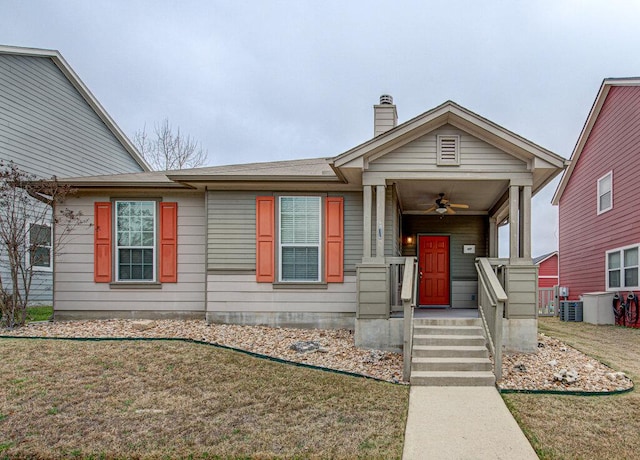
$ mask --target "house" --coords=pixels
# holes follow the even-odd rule
[[[0,160],[7,162],[12,161],[22,170],[42,178],[125,173],[149,171],[148,166],[124,134],[68,64],[58,51],[7,46],[0,46]],[[50,256],[38,260],[33,268],[37,271],[31,290],[31,301],[52,304],[52,256],[50,227],[30,229],[30,234],[37,233],[42,240],[42,251]]]
[[[554,251],[533,259],[533,263],[538,266],[538,288],[552,288],[558,284],[558,251]]]
[[[568,288],[568,300],[577,300],[586,293],[600,292],[612,294],[619,291],[622,295],[640,290],[640,282],[638,278],[638,254],[640,243],[640,215],[637,208],[640,201],[640,190],[636,184],[640,166],[640,78],[611,78],[603,81],[571,156],[569,164],[557,188],[552,202],[559,207],[559,284]]]
[[[478,309],[480,292],[495,291],[500,279],[507,295],[503,328],[506,348],[534,350],[537,345],[537,268],[531,259],[531,197],[562,170],[565,159],[450,101],[398,125],[396,108],[390,96],[384,96],[374,107],[374,137],[335,157],[199,168],[187,170],[72,178],[65,181],[81,191],[65,204],[94,218],[94,226],[74,229],[73,241],[55,261],[54,305],[56,318],[163,317],[204,318],[211,322],[354,329],[358,345],[398,350],[403,346],[403,317],[395,311],[400,267],[417,258],[417,302],[422,308]],[[510,223],[509,258],[498,259],[498,226]]]

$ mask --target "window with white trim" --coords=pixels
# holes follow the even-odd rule
[[[286,282],[321,282],[320,273],[321,252],[320,248],[321,240],[321,198],[317,196],[280,196],[279,204],[279,281]]]
[[[623,248],[607,251],[606,256],[607,273],[606,280],[607,290],[625,289],[630,290],[636,290],[640,288],[639,283],[639,245],[634,245]]]
[[[597,213],[600,214],[605,212],[613,208],[612,183],[612,171],[611,171],[599,179],[597,183],[597,196],[598,204]]]
[[[31,267],[35,270],[44,271],[48,271],[52,270],[52,257],[53,253],[52,248],[52,238],[51,227],[47,225],[37,224],[29,224],[29,258]]]
[[[455,166],[460,165],[460,136],[456,135],[437,135],[437,157],[436,161],[438,166],[448,166],[446,165]]]
[[[156,201],[115,201],[116,233],[116,281],[156,281]]]

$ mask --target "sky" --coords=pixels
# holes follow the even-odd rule
[[[58,50],[127,135],[166,119],[203,144],[211,165],[335,156],[372,137],[374,105],[383,93],[393,95],[401,123],[449,99],[565,158],[570,156],[603,78],[640,76],[640,0],[602,0],[370,1],[298,0],[282,1],[148,0],[0,0],[0,44]],[[557,209],[550,204],[557,180],[534,197],[532,251],[535,257],[557,249]],[[501,229],[501,256],[508,248],[506,228]]]

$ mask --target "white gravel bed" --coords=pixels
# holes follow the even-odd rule
[[[396,383],[402,383],[402,354],[373,350],[355,348],[353,334],[347,330],[336,330],[281,328],[275,328],[260,326],[248,326],[208,324],[203,320],[169,320],[141,321],[116,319],[118,320],[101,320],[33,323],[24,328],[13,330],[0,330],[0,335],[52,337],[102,337],[185,338],[227,346],[286,360],[360,374]],[[320,347],[314,351],[298,352],[290,348],[295,342],[315,342]]]
[[[610,392],[626,390],[633,387],[633,383],[624,373],[615,371],[607,366],[554,338],[539,333],[538,338],[538,349],[536,353],[527,353],[503,355],[503,378],[497,383],[501,389],[566,391],[575,392]]]
[[[212,324],[208,324],[203,320],[93,320],[86,321],[50,322],[32,323],[24,328],[13,330],[0,330],[0,335],[24,336],[100,338],[104,337],[141,338],[185,338],[227,346],[286,360],[360,374],[396,383],[402,383],[402,354],[355,348],[353,333],[347,330],[302,329]],[[539,347],[536,353],[508,354],[503,355],[503,377],[498,383],[498,388],[513,390],[543,390],[589,392],[604,392],[619,391],[631,388],[634,384],[629,378],[557,340],[539,333]],[[313,343],[315,350],[304,352],[297,351],[291,348],[297,342]]]

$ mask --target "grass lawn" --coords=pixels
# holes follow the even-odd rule
[[[40,321],[46,321],[50,320],[53,316],[53,306],[36,306],[32,307],[27,307],[27,322]]]
[[[378,458],[401,458],[408,399],[408,387],[275,363],[204,345],[157,341],[83,342],[79,341],[0,339],[0,458]]]
[[[640,391],[636,390],[622,395],[581,397],[575,396],[507,394],[504,399],[542,459],[625,459],[640,458]],[[597,326],[584,323],[562,322],[555,318],[540,318],[539,330],[548,335],[555,337],[614,368],[625,372],[637,386],[640,382],[640,330],[609,326]]]

